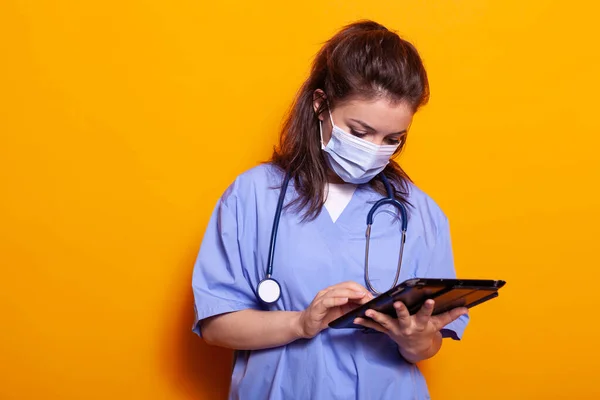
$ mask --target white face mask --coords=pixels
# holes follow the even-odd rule
[[[321,147],[326,153],[329,164],[336,174],[343,180],[348,183],[361,184],[368,182],[383,170],[386,166],[399,145],[378,145],[357,137],[344,131],[334,124],[331,113],[329,113],[331,122],[333,127],[331,137],[326,146],[323,144],[322,123],[320,120]]]

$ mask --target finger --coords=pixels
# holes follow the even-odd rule
[[[425,301],[425,302],[419,310],[415,315],[415,319],[418,326],[423,327],[427,325],[432,314],[434,307],[435,303],[433,299],[429,299]]]
[[[367,293],[364,291],[358,291],[353,289],[343,288],[336,288],[338,289],[333,289],[326,293],[324,297],[348,297],[349,299],[353,299],[358,300],[367,297]]]
[[[316,300],[321,298],[323,297],[335,287],[328,287],[323,289],[318,292],[314,299]]]
[[[459,307],[450,310],[446,312],[430,318],[432,322],[438,331],[440,330],[450,323],[454,321],[463,315],[468,314],[468,309],[464,307]]]
[[[372,319],[379,324],[384,328],[389,331],[394,331],[397,329],[398,323],[396,319],[391,317],[387,315],[374,310],[367,310],[365,314],[368,317]]]
[[[331,289],[344,288],[367,293],[371,293],[365,287],[353,281],[345,281],[347,282],[342,282],[332,286]]]
[[[335,290],[342,289],[348,289],[357,292],[365,293],[372,298],[372,296],[366,288],[359,284],[355,282],[351,281],[339,283],[338,284],[327,287],[318,292],[314,299],[316,300],[321,298],[325,296],[331,292]]]
[[[347,303],[349,299],[346,297],[326,297],[321,301],[316,304],[317,308],[317,311],[322,312],[326,312],[329,308],[338,307],[343,305]]]
[[[399,301],[394,303],[394,309],[395,307],[398,322],[401,329],[406,329],[410,327],[411,325],[411,317],[409,312],[405,305],[401,302],[400,303]]]
[[[351,299],[351,302],[359,306],[365,304],[369,302],[374,298],[368,294],[358,299]]]
[[[322,297],[314,301],[314,308],[320,313],[325,313],[328,309],[341,306],[346,305],[351,302],[354,303],[364,297],[365,297],[365,293],[357,293],[351,290],[332,290]]]
[[[373,321],[358,317],[354,321],[355,324],[363,326],[367,328],[370,328],[379,332],[387,334],[388,332],[384,327],[377,323]]]
[[[319,293],[313,302],[313,307],[319,315],[326,313],[328,309],[347,304],[351,300],[354,302],[366,297],[366,293],[363,291],[358,291],[347,289],[342,289],[338,288],[336,289],[332,288],[323,293]],[[342,299],[340,300],[333,300],[335,299]]]

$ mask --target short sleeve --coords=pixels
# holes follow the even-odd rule
[[[240,201],[235,194],[235,182],[223,195],[216,206],[212,214],[203,238],[193,271],[192,283],[195,317],[192,331],[201,336],[199,322],[203,319],[220,314],[248,309],[259,309],[255,295],[242,261],[238,235],[241,210],[239,206]]]
[[[456,278],[456,274],[454,264],[454,260],[450,235],[450,230],[447,218],[442,216],[442,220],[438,228],[436,240],[434,247],[430,265],[428,271],[428,277],[435,278],[448,278],[452,279]],[[469,321],[469,315],[463,315],[443,328],[441,332],[444,338],[451,338],[455,340],[460,340]]]

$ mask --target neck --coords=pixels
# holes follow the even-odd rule
[[[327,172],[327,181],[328,183],[337,184],[342,184],[347,183],[341,179],[333,170],[329,168]]]

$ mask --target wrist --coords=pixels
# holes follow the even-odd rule
[[[398,343],[398,350],[401,356],[411,363],[415,363],[431,357],[437,353],[441,345],[441,334],[437,331],[436,333],[408,344]]]
[[[307,339],[308,337],[304,329],[303,319],[302,312],[296,311],[292,311],[292,317],[291,323],[292,333],[294,340],[303,339]]]

